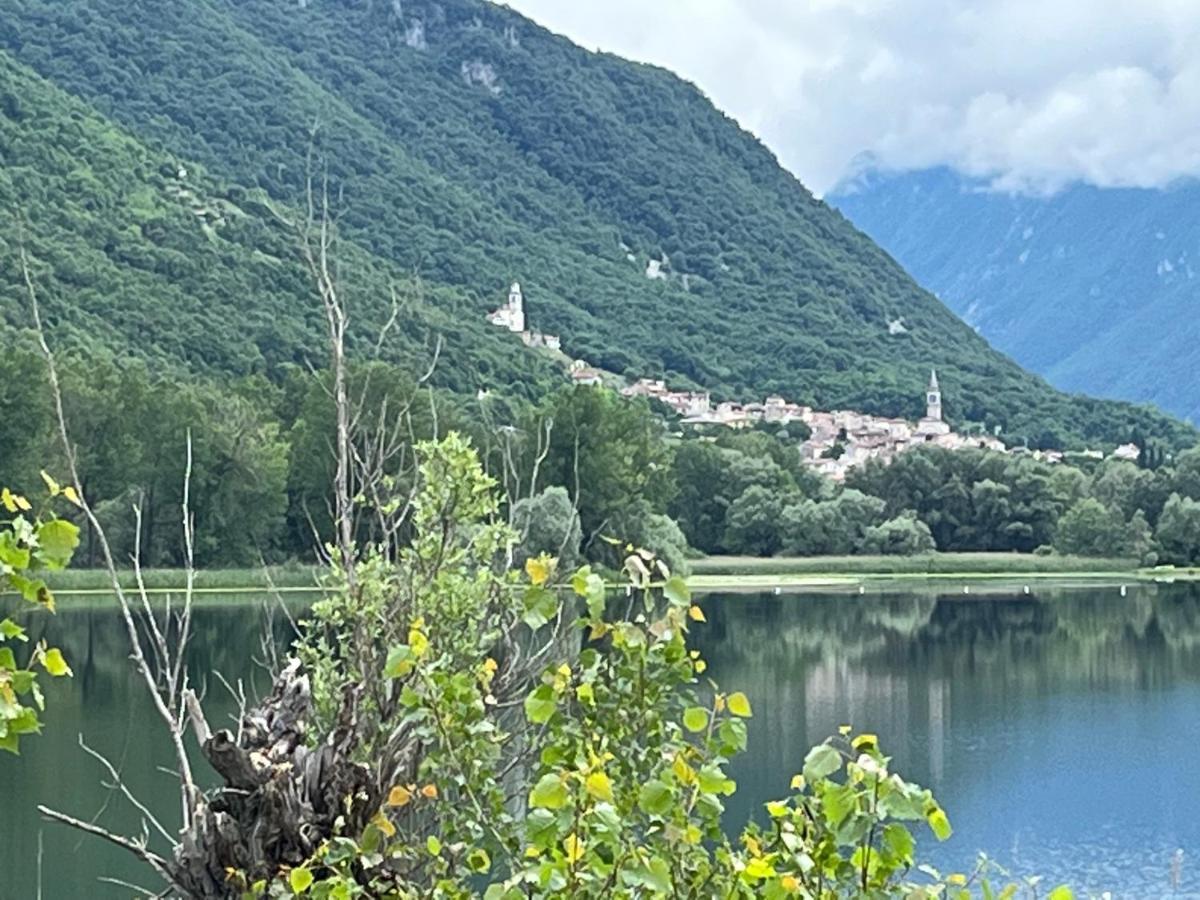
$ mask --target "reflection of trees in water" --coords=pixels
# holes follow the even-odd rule
[[[11,821],[5,833],[12,859],[35,860],[38,854],[38,802],[60,807],[88,818],[103,808],[99,822],[121,833],[138,833],[140,817],[122,800],[111,798],[101,785],[102,769],[77,746],[77,734],[119,766],[131,787],[171,827],[178,823],[178,801],[174,781],[161,773],[157,767],[174,763],[172,753],[145,689],[128,658],[129,644],[116,607],[88,600],[86,606],[62,602],[57,616],[23,615],[33,642],[43,637],[64,650],[76,677],[49,681],[44,733],[30,744],[30,752],[0,767],[0,793]],[[225,689],[210,674],[218,670],[234,684],[242,678],[248,695],[269,689],[270,679],[257,663],[266,612],[243,596],[221,603],[209,596],[194,612],[194,634],[191,645],[191,670],[194,684],[207,690],[206,706],[210,722],[224,726],[237,707]],[[83,842],[62,828],[45,828],[45,859],[76,859],[78,871],[59,872],[55,883],[64,896],[109,896],[96,893],[95,874],[100,872],[137,881],[143,874],[131,857],[98,841]],[[11,896],[34,896],[32,868],[17,872]],[[278,647],[288,642],[287,619],[277,612],[270,628]],[[198,764],[198,773],[209,771]]]
[[[269,631],[276,647],[283,648],[290,642],[290,627],[285,616],[276,608],[272,609],[273,600],[251,605],[243,598],[231,598],[228,605],[208,603],[193,610],[193,632],[189,652],[189,667],[193,681],[203,684],[211,680],[214,671],[231,679],[250,678],[258,667],[255,661],[261,659],[262,638]],[[73,609],[68,605],[52,617],[42,616],[30,617],[26,622],[32,642],[45,637],[50,643],[62,648],[74,671],[76,693],[87,695],[126,683],[133,672],[128,658],[129,642],[119,611],[115,607],[99,606]],[[300,611],[298,607],[291,612],[294,617]]]
[[[764,667],[780,677],[789,672],[803,678],[803,671],[835,661],[871,673],[907,671],[951,679],[985,669],[1004,681],[1039,681],[1052,679],[1060,685],[1122,683],[1150,686],[1185,671],[1200,672],[1200,585],[1134,585],[1123,598],[1116,587],[1052,587],[1030,593],[963,594],[926,592],[896,594],[712,597],[705,605],[710,626],[697,635],[701,648],[723,667]]]
[[[877,733],[897,756],[906,775],[937,787],[962,753],[962,742],[1004,746],[997,733],[1022,726],[1051,695],[1157,689],[1200,677],[1200,589],[1191,585],[1138,585],[1121,598],[1119,588],[1050,588],[1032,592],[872,594],[710,597],[703,605],[710,624],[694,631],[696,643],[710,662],[710,671],[726,690],[745,690],[755,703],[748,754],[736,763],[734,775],[746,788],[730,800],[735,818],[750,815],[758,803],[785,790],[788,776],[799,769],[806,748],[846,722]]]

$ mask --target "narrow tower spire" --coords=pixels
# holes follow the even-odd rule
[[[927,391],[927,411],[926,418],[931,420],[942,421],[942,404],[941,393],[936,371],[931,369],[931,375]]]

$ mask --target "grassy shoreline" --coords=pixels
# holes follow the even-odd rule
[[[309,566],[290,565],[239,569],[203,569],[195,571],[194,592],[198,594],[222,594],[261,593],[273,590],[283,593],[294,592],[311,592],[319,589],[318,580],[322,570]],[[53,573],[46,579],[57,596],[112,594],[112,588],[109,573],[102,569],[68,569]],[[148,594],[178,593],[186,583],[186,571],[181,569],[147,569],[142,572],[142,579]],[[131,589],[137,588],[137,577],[131,569],[118,573],[122,588]]]
[[[1200,570],[1169,567],[1141,568],[1134,559],[1069,557],[1003,553],[941,553],[910,557],[847,556],[837,557],[709,557],[693,561],[689,584],[696,591],[760,592],[766,590],[784,591],[892,586],[900,588],[921,583],[961,584],[968,593],[972,584],[996,590],[1002,586],[1022,586],[1026,584],[1068,583],[1119,584],[1151,581],[1200,580]]]
[[[707,557],[691,561],[690,586],[697,592],[744,592],[853,589],[862,586],[878,589],[886,585],[900,588],[928,584],[986,585],[993,590],[1005,585],[1057,582],[1117,584],[1145,581],[1200,581],[1200,569],[1139,568],[1135,560],[1116,558],[1089,558],[1000,553],[948,553],[906,557],[860,556],[820,557]],[[299,595],[320,591],[321,568],[290,565],[264,568],[197,570],[194,593],[214,599],[270,592]],[[71,569],[53,574],[50,583],[57,596],[63,598],[102,597],[113,593],[107,572],[97,569]],[[147,569],[142,577],[150,595],[179,594],[185,581],[185,571],[176,569]],[[126,571],[120,574],[123,587],[136,588],[134,572]]]

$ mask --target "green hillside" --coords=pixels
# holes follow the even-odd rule
[[[288,240],[264,200],[293,204],[302,191],[309,134],[319,122],[319,149],[342,196],[345,271],[353,281],[362,341],[389,314],[389,283],[409,296],[412,272],[421,278],[420,303],[383,354],[404,364],[428,358],[435,333],[447,336],[443,383],[458,390],[513,384],[529,394],[554,377],[551,367],[481,321],[511,279],[525,284],[533,326],[563,335],[565,351],[621,373],[665,376],[742,398],[777,391],[810,403],[913,415],[930,365],[940,369],[950,418],[1002,427],[1009,437],[1046,442],[1118,442],[1138,432],[1190,443],[1193,431],[1150,410],[1063,396],[998,353],[909,278],[894,261],[785,172],[766,149],[686,83],[665,71],[585,51],[506,9],[476,0],[377,2],[342,0],[169,0],[10,0],[0,24],[0,149],[7,174],[0,177],[0,200],[26,209],[61,330],[90,352],[139,354],[214,371],[267,371],[312,352],[320,324]],[[9,271],[0,289],[12,319],[19,297]],[[662,263],[665,279],[646,276],[651,259]]]

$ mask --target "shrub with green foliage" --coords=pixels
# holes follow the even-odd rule
[[[379,698],[362,707],[371,718],[362,758],[379,761],[399,735],[419,749],[403,776],[380,792],[377,809],[359,810],[363,797],[348,799],[346,821],[368,820],[364,828],[328,836],[305,861],[268,876],[229,873],[247,898],[295,896],[338,898],[418,896],[518,900],[531,898],[792,897],[832,900],[849,896],[910,898],[1015,896],[1018,886],[992,888],[987,873],[941,875],[918,862],[913,823],[925,823],[940,841],[951,836],[948,816],[928,791],[899,777],[873,735],[843,732],[804,755],[786,798],[766,805],[766,825],[752,824],[735,840],[726,831],[725,800],[737,790],[727,766],[746,744],[751,699],[705,681],[706,662],[688,644],[688,632],[706,619],[684,582],[647,549],[630,551],[623,566],[632,596],[614,598],[602,578],[587,567],[560,577],[554,558],[529,558],[524,582],[493,564],[517,535],[496,519],[495,483],[482,472],[470,446],[453,434],[440,443],[422,445],[421,489],[414,504],[414,540],[394,563],[373,555],[356,572],[354,584],[317,605],[300,645],[317,695],[331,711],[348,690]],[[520,709],[498,701],[511,684],[513,659],[495,651],[502,628],[521,620],[532,638],[564,625],[567,631],[521,691]],[[342,726],[330,717],[310,739],[319,744]]]
[[[0,596],[10,591],[46,612],[53,613],[55,608],[54,595],[41,575],[46,572],[60,570],[68,564],[79,542],[78,528],[68,520],[57,517],[48,507],[36,510],[28,499],[4,486],[0,491]],[[44,640],[35,645],[22,663],[18,661],[16,647],[29,641],[25,629],[10,617],[0,621],[0,750],[18,754],[22,737],[41,732],[40,712],[44,709],[43,695],[38,683],[39,669],[54,677],[70,676],[72,672],[60,649],[48,646]],[[73,487],[61,488],[50,476],[42,472],[51,500],[60,496],[73,503],[79,503]]]

